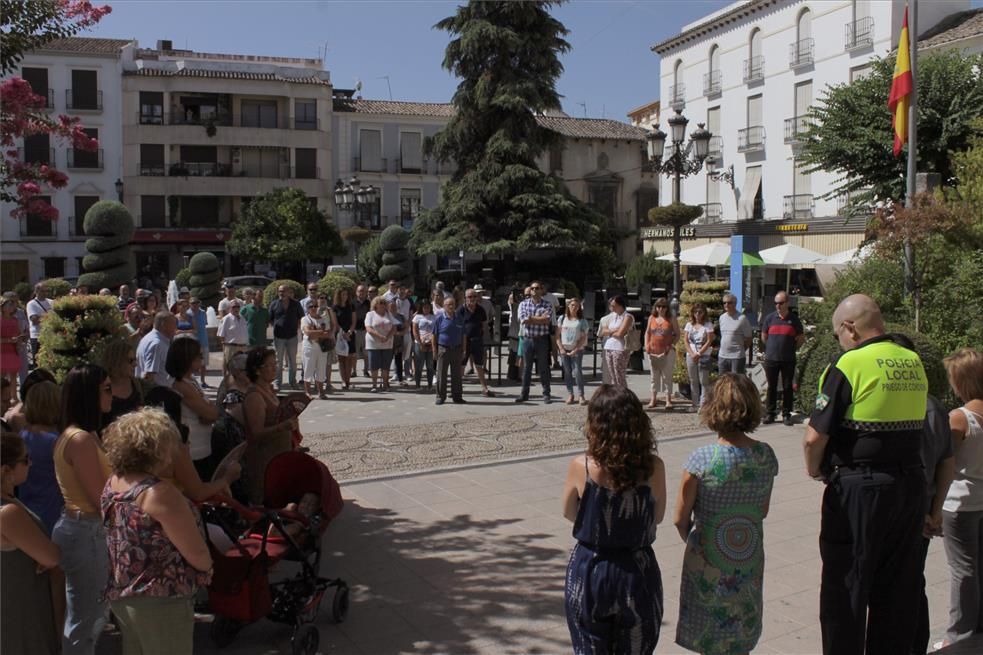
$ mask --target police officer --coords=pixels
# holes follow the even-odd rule
[[[880,309],[870,297],[859,294],[843,299],[833,314],[833,328],[844,353],[825,370],[804,443],[807,472],[815,479],[827,482],[822,504],[820,550],[823,563],[820,604],[823,650],[826,655],[862,655],[866,653],[892,655],[909,652],[919,605],[919,548],[924,514],[925,480],[920,457],[921,435],[928,388],[925,372],[918,355],[886,336]]]

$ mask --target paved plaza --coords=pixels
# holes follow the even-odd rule
[[[314,401],[301,418],[306,443],[337,472],[346,501],[344,512],[331,524],[325,536],[323,574],[344,577],[353,588],[349,618],[342,624],[332,623],[328,596],[318,617],[322,653],[355,654],[423,653],[478,654],[571,652],[563,609],[563,584],[567,557],[572,544],[571,525],[561,517],[559,497],[569,457],[583,448],[582,426],[586,409],[555,403],[547,407],[537,401],[515,406],[518,387],[500,387],[496,399],[479,397],[476,385],[465,385],[468,405],[433,406],[433,396],[403,390],[381,395],[357,390]],[[819,508],[822,486],[804,475],[801,453],[802,427],[764,426],[755,435],[773,446],[781,466],[765,528],[764,631],[756,653],[810,654],[821,652],[818,613],[820,562],[818,550]],[[665,617],[657,653],[687,653],[673,643],[683,546],[671,522],[681,467],[689,452],[713,438],[690,413],[651,414],[669,475],[669,512],[654,544],[665,587]],[[238,655],[290,652],[290,628],[263,620],[244,629],[223,653]],[[947,620],[948,574],[941,542],[933,542],[926,568],[933,640],[941,633]],[[196,627],[196,653],[218,652],[208,639],[208,625]],[[628,380],[637,394],[647,394],[648,375],[634,374]],[[117,653],[117,636],[102,641],[100,653]],[[947,653],[980,652],[980,643]]]

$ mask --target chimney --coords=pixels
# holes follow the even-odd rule
[[[173,44],[172,40],[157,40],[157,51],[169,51],[173,50]]]

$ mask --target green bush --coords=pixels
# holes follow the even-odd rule
[[[221,277],[221,265],[218,259],[213,253],[207,252],[200,252],[191,257],[188,268],[192,274],[207,275],[211,276],[214,275]]]
[[[13,291],[17,294],[18,298],[22,304],[27,303],[31,298],[33,294],[33,286],[26,282],[20,282],[15,285]]]
[[[827,326],[831,324],[833,313],[838,303],[848,296],[857,293],[867,294],[878,303],[886,320],[890,322],[906,323],[913,319],[904,300],[904,279],[903,268],[900,262],[876,257],[871,257],[858,265],[850,266],[837,274],[833,282],[825,289],[823,302],[803,304],[798,307],[799,317],[804,323],[819,326]]]
[[[797,409],[806,414],[811,413],[815,405],[820,376],[829,364],[840,355],[842,351],[830,325],[827,327],[817,326],[816,333],[798,352],[795,378],[798,389],[795,400]],[[928,336],[915,332],[907,326],[890,323],[886,325],[887,332],[904,334],[912,340],[924,366],[928,380],[930,393],[941,399],[945,399],[949,393],[948,383],[942,360],[944,354],[937,344]]]
[[[59,298],[67,295],[70,291],[71,287],[70,283],[61,278],[51,278],[42,281],[47,290],[48,297],[51,299]]]
[[[384,265],[399,265],[404,262],[409,260],[410,256],[408,250],[404,249],[398,249],[400,250],[384,251],[382,257],[382,261]]]
[[[358,250],[357,265],[357,274],[360,279],[365,281],[370,284],[378,284],[380,281],[378,275],[379,271],[382,266],[382,250],[380,244],[380,237],[376,236],[362,245]]]
[[[403,281],[409,281],[413,274],[413,266],[412,255],[406,247],[409,241],[410,235],[405,229],[397,225],[391,225],[384,230],[380,236],[379,245],[383,252],[381,259],[383,265],[379,268],[378,276],[380,284],[392,279]]]
[[[52,310],[41,323],[40,348],[38,355],[38,365],[51,371],[60,384],[69,370],[76,365],[101,361],[101,355],[110,343],[128,338],[122,315],[118,309],[115,296],[86,295],[61,297],[52,303]]]
[[[87,212],[84,218],[84,231],[90,237],[85,244],[90,254],[84,258],[82,263],[85,273],[79,277],[78,284],[87,286],[94,292],[102,288],[114,289],[134,278],[135,267],[131,257],[129,243],[134,233],[134,222],[128,209],[120,202],[104,200],[95,203]]]
[[[354,294],[357,282],[353,279],[354,276],[348,271],[328,272],[318,283],[318,292],[328,295],[329,302],[333,302],[334,296],[337,291],[341,289],[348,289],[350,298],[354,298]]]
[[[658,254],[653,251],[641,256],[634,257],[626,269],[626,281],[629,286],[639,286],[645,284],[654,285],[669,282],[672,278],[672,262],[658,260]]]
[[[181,269],[176,273],[175,278],[176,283],[179,288],[184,287],[190,287],[191,273],[189,266]]]
[[[921,330],[931,336],[944,354],[949,354],[961,347],[980,348],[983,344],[983,271],[983,251],[976,249],[950,252],[948,262],[950,266],[942,284],[934,285],[930,292],[922,292]]]
[[[220,262],[216,256],[209,252],[200,252],[191,257],[188,268],[189,275],[188,280],[191,295],[200,299],[203,305],[216,307],[222,296],[220,285],[223,274]]]
[[[263,298],[264,306],[269,307],[272,302],[277,299],[277,290],[280,285],[285,286],[293,290],[293,296],[294,300],[298,301],[306,296],[306,287],[302,284],[293,280],[287,279],[279,279],[270,283],[263,291]]]
[[[410,238],[410,233],[399,225],[390,225],[380,234],[380,247],[384,250],[390,251],[405,250]]]

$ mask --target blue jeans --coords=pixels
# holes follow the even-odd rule
[[[284,363],[284,358],[289,371],[289,385],[296,385],[296,371],[298,340],[296,336],[290,339],[278,338],[274,338],[274,346],[276,355],[277,369],[277,376],[276,385],[278,389],[282,386],[282,382]]]
[[[432,349],[424,351],[419,343],[414,343],[413,346],[415,377],[415,383],[418,387],[421,383],[421,379],[424,369],[426,370],[426,382],[428,387],[432,386],[432,381],[434,373],[434,361]]]
[[[567,390],[570,395],[574,395],[574,384],[575,382],[579,390],[579,396],[583,398],[585,394],[584,387],[584,382],[582,366],[583,352],[582,351],[574,355],[569,355],[561,352],[560,357],[560,362],[562,367],[564,380]]]
[[[93,655],[97,641],[107,620],[107,603],[101,601],[109,573],[109,566],[105,532],[101,520],[76,519],[63,515],[54,526],[52,540],[61,550],[61,566],[65,573],[67,604],[62,646],[63,655]]]
[[[745,374],[746,368],[746,360],[744,357],[738,358],[728,358],[718,357],[718,370],[720,374],[730,372],[738,374]]]
[[[532,337],[523,337],[522,342],[523,371],[521,396],[528,399],[532,378],[532,371],[535,359],[539,371],[544,397],[550,396],[550,343],[551,337],[547,335]]]

